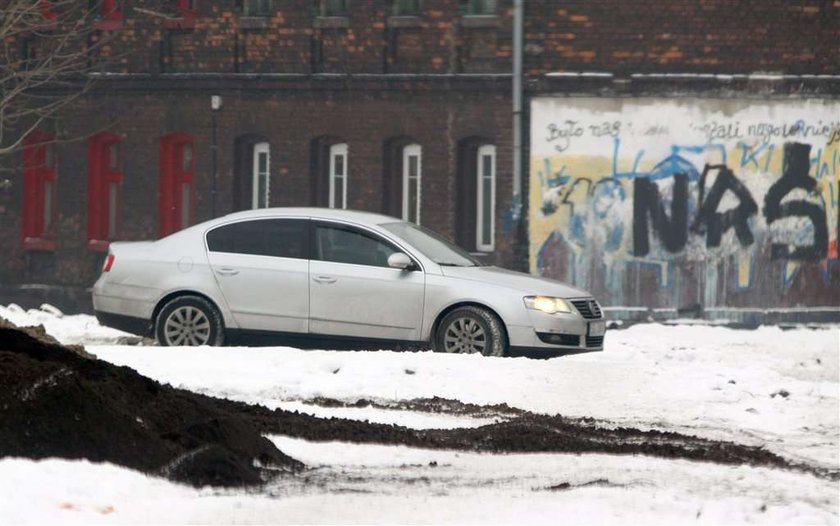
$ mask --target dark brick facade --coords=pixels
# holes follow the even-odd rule
[[[160,137],[171,132],[187,133],[195,139],[196,222],[210,218],[213,210],[210,95],[221,95],[224,107],[217,113],[218,147],[217,216],[235,209],[236,140],[248,136],[265,138],[271,147],[271,206],[316,204],[312,145],[325,136],[348,144],[350,169],[348,207],[386,212],[387,145],[391,139],[409,138],[423,146],[422,223],[455,239],[468,220],[458,213],[459,197],[459,147],[478,138],[497,147],[496,251],[488,258],[509,267],[525,267],[524,224],[513,222],[511,76],[513,8],[511,0],[500,0],[495,16],[470,16],[464,1],[424,0],[420,15],[392,17],[391,1],[352,0],[349,17],[321,17],[317,0],[274,1],[269,17],[244,17],[236,1],[199,2],[193,19],[167,19],[153,13],[173,11],[161,0],[124,0],[124,19],[116,30],[99,33],[107,42],[92,59],[103,72],[86,96],[47,127],[64,139],[59,144],[57,247],[54,252],[24,250],[20,238],[21,154],[0,157],[1,179],[10,181],[0,187],[0,286],[36,283],[88,288],[98,274],[103,255],[86,246],[86,136],[106,129],[122,136],[123,174],[120,238],[132,240],[156,237]],[[526,96],[544,93],[668,93],[678,90],[699,93],[788,93],[800,90],[837,93],[837,83],[816,79],[753,85],[743,81],[725,86],[700,80],[680,84],[667,80],[627,80],[634,73],[693,73],[746,74],[759,71],[788,74],[837,75],[840,68],[840,0],[650,0],[635,2],[620,0],[526,0],[524,53]],[[547,72],[604,71],[616,74],[613,80],[551,78]],[[29,35],[27,45],[37,46],[39,37]]]
[[[725,74],[763,72],[795,74],[838,74],[840,63],[840,3],[835,0],[651,0],[628,2],[616,0],[527,1],[526,36],[526,65],[530,75],[540,75],[548,71],[593,70],[623,74],[651,72],[680,72]]]

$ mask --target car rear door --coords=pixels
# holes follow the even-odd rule
[[[420,340],[425,287],[425,273],[418,267],[413,270],[402,270],[389,267],[387,261],[389,256],[400,249],[377,234],[358,227],[338,223],[313,220],[312,227],[310,273],[310,334],[411,341]]]
[[[308,269],[309,220],[305,218],[267,218],[241,221],[220,226],[208,232],[206,236],[208,259],[215,278],[233,316],[241,329],[281,332],[306,333],[308,329],[309,291]]]

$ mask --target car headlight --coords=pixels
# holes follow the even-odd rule
[[[524,303],[527,308],[541,311],[550,314],[559,313],[567,313],[571,312],[569,305],[565,300],[558,298],[542,296],[529,296],[524,298]]]

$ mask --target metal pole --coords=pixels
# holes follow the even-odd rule
[[[514,0],[513,52],[513,69],[512,74],[513,84],[512,88],[513,112],[513,219],[519,222],[522,208],[522,103],[523,43],[523,29],[524,9],[523,0]]]
[[[526,231],[522,216],[523,202],[523,183],[522,179],[523,157],[522,133],[523,67],[523,46],[524,0],[514,0],[514,6],[512,74],[513,151],[512,156],[513,167],[512,178],[513,182],[512,201],[512,219],[514,229],[512,246],[515,264],[519,270],[525,270],[529,268],[527,245],[528,235]]]
[[[217,121],[216,110],[211,110],[212,126],[211,158],[212,183],[211,200],[211,218],[216,218],[216,204],[218,171],[217,158]]]

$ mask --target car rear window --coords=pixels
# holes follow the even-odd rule
[[[261,219],[257,220],[243,221],[218,227],[208,232],[206,236],[208,249],[213,252],[219,252],[266,256],[307,259],[308,220],[302,219]]]

